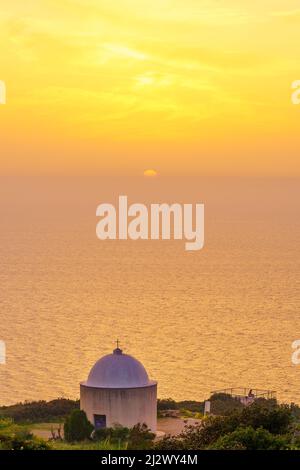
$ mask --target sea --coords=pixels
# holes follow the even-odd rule
[[[147,178],[142,175],[41,175],[2,175],[0,179],[0,340],[6,344],[6,364],[0,364],[0,405],[35,400],[50,400],[58,397],[79,398],[79,383],[87,378],[90,369],[99,358],[112,352],[118,339],[123,352],[134,356],[144,364],[150,378],[158,381],[158,397],[179,400],[202,400],[208,398],[213,390],[235,387],[275,390],[279,401],[300,403],[300,366],[292,363],[292,342],[300,338],[300,183],[298,178],[279,178],[231,175],[159,175]],[[101,202],[117,205],[119,195],[128,195],[128,203],[205,203],[205,242],[202,250],[186,252],[184,240],[99,240],[96,236],[96,208]]]

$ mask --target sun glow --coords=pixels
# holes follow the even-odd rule
[[[148,177],[152,177],[157,176],[157,171],[153,169],[148,169],[144,170],[144,176]]]
[[[91,172],[100,171],[136,173],[150,161],[166,173],[192,173],[296,175],[300,173],[298,153],[299,143],[299,108],[291,105],[290,84],[299,78],[299,9],[295,0],[277,1],[276,8],[259,0],[194,1],[122,0],[117,2],[85,0],[42,1],[40,6],[33,0],[15,2],[1,2],[0,24],[1,60],[1,79],[6,82],[9,92],[9,104],[0,107],[0,130],[1,136],[0,172],[23,171]],[[18,140],[14,139],[18,125]]]

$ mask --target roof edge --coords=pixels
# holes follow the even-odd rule
[[[158,382],[153,380],[149,380],[148,384],[137,386],[133,387],[133,386],[128,387],[124,387],[104,386],[99,386],[89,385],[87,382],[87,381],[80,382],[80,386],[82,386],[88,388],[98,389],[107,390],[125,390],[134,389],[147,388],[151,387],[156,386]]]

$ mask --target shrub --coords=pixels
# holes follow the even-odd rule
[[[103,441],[107,439],[112,443],[118,443],[126,441],[129,437],[130,433],[130,429],[118,425],[114,427],[110,428],[104,428],[93,431],[92,436],[94,441]]]
[[[65,440],[69,442],[78,441],[82,441],[89,438],[93,430],[93,426],[91,424],[88,420],[86,414],[83,410],[73,410],[66,420],[64,426],[64,434]]]
[[[216,450],[285,450],[289,449],[289,442],[286,437],[272,434],[268,431],[262,428],[255,429],[251,427],[241,427],[232,432],[219,438],[210,448]]]
[[[272,403],[268,403],[266,400],[266,403],[262,402],[256,402],[252,405],[243,409],[240,418],[240,423],[246,426],[251,426],[255,429],[262,427],[273,434],[284,434],[288,432],[292,419],[292,415],[290,407],[287,405],[279,405]]]
[[[274,446],[286,445],[285,435],[288,435],[289,442],[292,442],[291,425],[293,418],[291,410],[287,405],[278,405],[274,402],[270,403],[261,402],[255,403],[248,407],[244,407],[241,411],[234,411],[230,415],[221,417],[210,416],[199,425],[193,426],[187,426],[181,434],[175,438],[167,437],[156,444],[156,448],[161,449],[185,449],[190,450],[205,449],[209,448],[217,442],[224,443],[220,439],[225,436],[230,435],[240,428],[250,428],[255,431],[262,427],[267,433],[264,437],[270,434],[277,437],[274,442]],[[243,444],[240,440],[236,445],[240,448]],[[262,436],[258,432],[257,438]],[[283,435],[283,441],[279,438]],[[295,439],[295,447],[297,443]]]
[[[35,437],[30,433],[26,427],[18,425],[13,424],[12,420],[8,419],[2,419],[0,422],[0,450],[45,450],[49,449],[48,444],[43,440]]]
[[[131,450],[136,450],[151,449],[155,435],[155,434],[151,432],[148,428],[146,424],[138,424],[129,430],[128,444],[127,448]]]

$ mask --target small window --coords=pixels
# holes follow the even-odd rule
[[[94,415],[94,422],[95,428],[96,430],[104,428],[106,428],[106,415]]]

